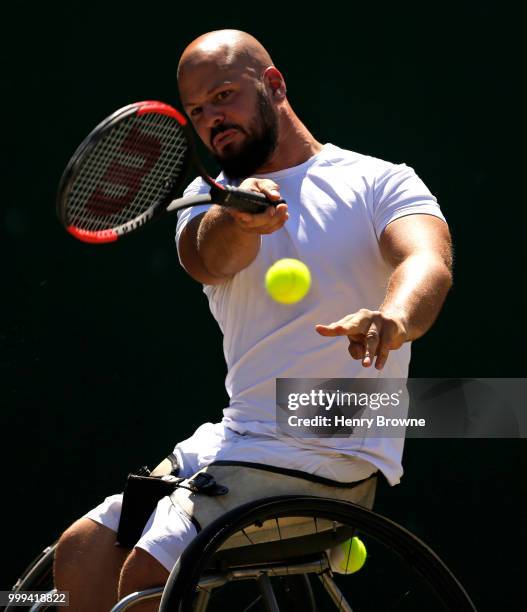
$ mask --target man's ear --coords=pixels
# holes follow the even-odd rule
[[[270,88],[274,96],[282,99],[286,97],[286,85],[283,77],[281,73],[278,69],[273,66],[269,66],[263,73],[262,77],[265,85]]]

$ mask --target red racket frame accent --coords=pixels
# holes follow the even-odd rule
[[[95,244],[113,242],[118,241],[119,235],[113,230],[109,230],[97,231],[95,232],[81,229],[71,225],[66,228],[69,233],[79,240],[88,243]]]
[[[187,125],[187,119],[179,111],[172,107],[164,103],[157,101],[146,101],[139,103],[141,106],[137,111],[137,115],[141,115],[151,113],[157,113],[169,116],[174,118],[178,121],[183,125]]]

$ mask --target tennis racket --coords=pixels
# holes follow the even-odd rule
[[[132,104],[117,111],[103,121],[89,134],[76,151],[67,166],[59,184],[57,207],[59,219],[69,233],[81,241],[95,244],[111,242],[133,232],[163,214],[202,204],[214,203],[253,213],[259,213],[283,201],[270,201],[262,194],[242,190],[231,186],[219,184],[208,175],[196,153],[192,131],[185,117],[175,108],[158,101],[146,101]],[[193,166],[211,188],[210,193],[175,199],[183,191]]]

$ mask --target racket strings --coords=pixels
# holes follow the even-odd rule
[[[128,142],[129,147],[120,146],[118,166],[117,171],[111,167],[115,160],[106,165],[105,183],[109,185],[111,189],[107,192],[111,197],[112,191],[124,189],[119,183],[124,181],[125,197],[130,195],[130,190],[138,190],[143,176],[149,169],[149,153],[152,152],[154,159],[159,156],[159,146],[157,151],[148,151],[144,141],[150,136],[149,132],[155,131],[156,140],[154,142],[165,144],[165,135],[173,140],[174,122],[166,116],[148,116],[150,125],[146,126],[144,120],[133,119],[124,143],[132,133],[132,143]],[[118,209],[116,216],[109,221],[114,225],[135,219],[156,205],[152,198],[157,196],[156,200],[164,195],[164,178],[159,179],[159,170],[163,171],[163,166],[173,166],[172,159],[166,158],[165,163],[158,166],[158,172],[153,172],[143,184],[143,193],[139,193],[128,202],[125,208]],[[168,168],[174,174],[178,172],[177,163],[181,154],[185,152],[184,139],[178,138],[175,149],[171,153],[176,155],[176,169]],[[140,147],[141,154],[134,153],[134,145]],[[137,122],[141,124],[141,131],[137,133],[136,126]],[[134,158],[143,161],[139,166],[134,162]],[[162,128],[147,131],[145,127]],[[101,223],[100,219],[94,218],[95,224]],[[157,120],[152,126],[152,118]],[[164,147],[164,155],[168,152]]]
[[[68,215],[69,219],[74,225],[83,229],[95,231],[118,225],[128,220],[126,207],[122,207],[118,214],[112,215],[109,207],[103,212],[102,202],[98,213],[96,206],[86,206],[95,192],[102,189],[109,199],[116,196],[125,196],[128,191],[125,183],[117,183],[104,180],[106,173],[111,174],[111,164],[121,160],[124,167],[132,159],[130,154],[123,154],[123,142],[132,129],[134,121],[131,119],[121,122],[113,128],[111,132],[96,145],[88,160],[83,166],[71,189],[69,198]]]
[[[135,115],[120,121],[97,143],[75,178],[68,197],[68,222],[78,228],[94,232],[117,228],[131,222],[139,223],[142,217],[149,218],[159,203],[167,197],[185,169],[188,150],[185,134],[176,120],[169,116],[151,113],[140,116]]]

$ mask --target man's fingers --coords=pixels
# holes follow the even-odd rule
[[[353,359],[362,360],[364,356],[365,349],[363,343],[355,341],[350,338],[349,340],[350,344],[349,345],[348,350]]]
[[[389,356],[389,350],[382,342],[378,348],[378,353],[377,358],[375,364],[376,369],[381,370],[386,363]]]
[[[344,327],[338,323],[332,323],[328,325],[316,324],[315,329],[321,336],[331,337],[347,335],[348,333]]]
[[[258,233],[263,234],[270,234],[275,232],[281,228],[285,223],[288,217],[285,219],[281,220],[279,224],[274,224],[271,226],[266,226],[258,229]]]
[[[318,324],[315,328],[317,332],[324,336],[339,336],[346,335],[354,337],[359,337],[365,335],[371,327],[372,321],[372,316],[365,314],[370,311],[359,311],[359,312],[349,315],[338,321],[326,325]]]
[[[349,335],[352,328],[350,321],[353,317],[353,315],[349,315],[338,321],[327,324],[316,324],[315,329],[320,335],[330,337]]]
[[[273,233],[282,227],[289,217],[287,206],[286,204],[281,204],[276,207],[270,205],[264,212],[256,214],[240,211],[234,209],[228,208],[229,213],[244,230],[264,234]]]
[[[286,222],[289,217],[288,209],[287,204],[283,203],[276,206],[271,205],[264,213],[261,213],[262,218],[267,215],[266,221],[272,225],[274,231],[282,226]],[[259,217],[260,215],[255,215],[255,217]]]
[[[260,188],[260,192],[262,193],[268,198],[272,200],[277,200],[281,198],[280,192],[277,186],[261,186]]]
[[[273,208],[277,217],[283,217],[284,219],[288,217],[289,216],[288,211],[288,207],[286,203],[281,203],[269,208]]]
[[[256,179],[256,186],[259,191],[271,199],[280,199],[279,185],[273,181],[269,179]]]
[[[283,226],[289,217],[287,210],[288,207],[282,208],[278,211],[274,211],[274,207],[271,206],[266,212],[259,215],[255,215],[255,217],[262,217],[254,220],[254,226],[260,234],[269,234],[275,232]],[[271,209],[273,209],[273,213],[270,213]]]
[[[269,179],[265,179],[247,178],[239,186],[241,189],[245,190],[258,192],[263,194],[271,200],[276,200],[281,198],[279,187],[277,183]]]
[[[380,336],[378,327],[376,323],[372,322],[369,329],[366,334],[365,343],[365,352],[363,360],[363,367],[370,367],[373,362],[373,358],[377,353],[377,349],[379,344]]]
[[[360,342],[355,341],[350,338],[350,342],[348,350],[353,359],[362,361],[365,359],[366,349],[365,344]],[[375,361],[375,369],[381,370],[386,363],[389,355],[389,349],[383,344],[381,339],[381,341],[377,347],[377,357]],[[373,360],[373,355],[370,354],[368,361],[370,365]]]
[[[251,214],[234,209],[229,207],[227,209],[231,216],[237,221],[243,223],[249,223],[251,220]]]

